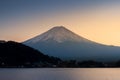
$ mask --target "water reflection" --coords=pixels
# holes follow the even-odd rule
[[[93,69],[87,68],[86,69],[84,68],[79,69],[81,68],[34,68],[30,69],[30,68],[28,69],[0,69],[0,80],[120,80],[120,69],[118,68],[111,69],[109,68],[100,68],[102,69],[96,68],[91,68]]]

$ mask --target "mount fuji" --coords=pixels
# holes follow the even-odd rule
[[[62,26],[56,26],[58,27],[54,27],[46,32],[33,38],[28,40],[22,43],[24,44],[31,47],[36,49],[42,52],[47,55],[52,56],[58,57],[62,59],[67,59],[67,60],[71,59],[80,60],[89,60],[106,61],[115,61],[120,59],[120,47],[112,46],[108,46],[103,44],[97,43],[93,41],[87,39],[83,37],[76,34]]]

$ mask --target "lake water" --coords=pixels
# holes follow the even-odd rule
[[[0,80],[120,80],[120,69],[118,68],[29,68],[27,69],[28,68],[23,69],[19,68],[15,69],[17,68],[13,69],[4,69],[4,68],[2,69],[1,67],[0,72]]]

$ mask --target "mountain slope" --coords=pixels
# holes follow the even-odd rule
[[[43,52],[43,53],[47,53],[45,54],[49,55],[62,58],[63,59],[68,59],[85,60],[91,60],[89,59],[96,60],[105,60],[103,61],[110,60],[116,60],[120,59],[120,48],[118,47],[108,46],[91,41],[80,36],[79,36],[71,31],[62,26],[57,26],[59,27],[55,27],[44,33],[35,37],[24,42],[22,43],[24,44],[32,47]]]

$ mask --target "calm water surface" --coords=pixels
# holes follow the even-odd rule
[[[22,69],[16,68],[18,69],[0,69],[0,80],[120,80],[120,69],[118,68],[91,68],[93,69],[89,68],[85,69],[87,68],[36,68]]]

